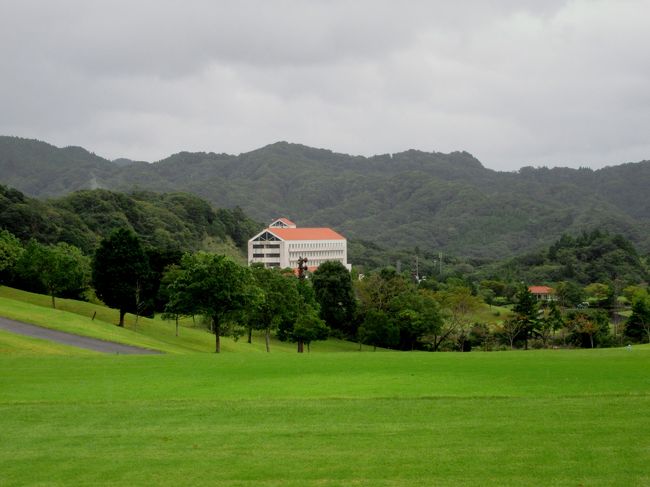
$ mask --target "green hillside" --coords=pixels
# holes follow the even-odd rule
[[[201,353],[212,353],[214,349],[214,336],[199,322],[195,323],[191,318],[180,321],[179,332],[177,337],[175,322],[163,320],[158,316],[152,319],[140,317],[136,320],[134,315],[127,315],[124,328],[116,327],[119,315],[118,311],[101,305],[68,299],[57,299],[57,309],[52,309],[50,300],[48,296],[19,290],[0,285],[0,316],[84,336],[152,349],[174,354]],[[0,336],[0,354],[27,354],[31,352],[41,354],[67,354],[76,353],[74,348],[24,338],[9,334]],[[263,336],[255,334],[252,344],[247,343],[246,338],[237,340],[227,337],[222,338],[222,349],[225,353],[234,352],[266,353]],[[350,352],[359,350],[359,344],[336,339],[328,339],[327,341],[315,342],[310,346],[311,352]],[[297,353],[295,344],[280,341],[272,337],[271,353]],[[368,346],[363,346],[362,350],[373,350]]]
[[[247,241],[261,226],[249,218],[239,209],[215,209],[207,202],[193,195],[185,193],[175,193],[161,194],[143,191],[127,194],[113,192],[105,190],[81,190],[60,198],[43,201],[27,197],[19,191],[0,185],[0,229],[6,229],[25,242],[32,238],[44,243],[64,242],[77,246],[88,254],[93,251],[100,240],[118,228],[129,229],[136,233],[146,246],[155,248],[163,252],[182,252],[202,249],[224,253],[240,260]]]
[[[448,154],[413,151],[369,157],[354,156],[282,142],[236,156],[223,154],[182,152],[155,163],[108,161],[77,147],[60,149],[38,141],[0,136],[0,182],[39,197],[62,195],[81,188],[99,187],[129,191],[145,189],[158,192],[185,191],[202,197],[218,207],[230,208],[239,206],[254,219],[265,221],[280,215],[289,216],[300,225],[332,226],[364,248],[362,240],[379,243],[382,249],[419,247],[423,252],[452,252],[457,255],[481,258],[502,258],[550,245],[564,233],[576,234],[597,228],[626,236],[643,252],[650,251],[650,200],[646,197],[650,183],[650,161],[630,163],[598,170],[557,168],[524,168],[514,174],[485,169],[477,159],[464,151]],[[363,258],[363,250],[353,257]]]

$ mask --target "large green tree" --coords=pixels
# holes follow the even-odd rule
[[[42,245],[32,239],[28,244],[17,265],[17,271],[23,283],[45,291],[51,296],[52,307],[56,307],[55,297],[64,295],[78,297],[85,290],[89,283],[90,267],[89,259],[77,247],[64,243],[59,243],[55,245]]]
[[[627,321],[625,327],[625,336],[635,341],[642,342],[646,338],[650,343],[650,295],[644,292],[640,292],[635,297],[632,306],[632,314]]]
[[[215,335],[215,353],[220,353],[221,349],[220,337],[222,333],[223,325],[230,320],[242,319],[242,313],[249,308],[257,306],[260,293],[258,288],[254,284],[250,270],[236,263],[226,256],[202,252],[194,254],[187,254],[183,256],[180,267],[180,271],[170,288],[171,293],[170,302],[174,303],[174,308],[169,312],[189,314],[200,314],[210,318],[211,330]]]
[[[24,250],[20,242],[13,234],[6,230],[0,230],[0,282],[3,282],[4,278],[11,273],[11,270],[16,266]]]
[[[327,261],[320,265],[318,269],[312,274],[312,282],[316,298],[320,306],[320,315],[330,328],[340,331],[349,337],[353,337],[356,332],[354,328],[354,316],[356,308],[356,302],[350,273],[343,264],[337,261]]]
[[[138,312],[138,301],[142,301],[142,291],[148,289],[147,285],[150,278],[150,271],[147,256],[138,238],[133,232],[123,229],[118,229],[101,242],[95,254],[92,264],[92,280],[97,296],[109,306],[119,309],[119,326],[124,326],[124,317],[127,312]]]
[[[526,350],[528,347],[528,340],[538,324],[538,313],[539,307],[535,297],[526,286],[522,286],[516,295],[516,302],[513,308],[515,315],[514,319],[519,321],[521,325],[520,337],[524,340]]]
[[[293,324],[296,320],[302,302],[302,298],[298,291],[297,286],[298,281],[293,274],[288,275],[277,269],[266,268],[259,263],[250,267],[256,284],[260,288],[262,295],[256,306],[252,307],[247,314],[249,325],[249,343],[251,339],[251,329],[264,329],[265,335],[266,350],[270,353],[270,335],[272,330],[276,329],[283,323]]]

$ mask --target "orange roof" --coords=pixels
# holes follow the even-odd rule
[[[274,222],[279,221],[283,222],[285,224],[291,226],[295,226],[295,223],[286,218],[279,218],[275,220],[274,221]]]
[[[330,228],[269,228],[268,230],[285,241],[296,240],[345,240],[345,238]]]
[[[529,291],[533,294],[551,294],[553,293],[553,289],[547,286],[529,286]]]

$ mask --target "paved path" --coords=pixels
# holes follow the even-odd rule
[[[163,353],[158,351],[93,338],[77,335],[20,322],[0,317],[0,329],[14,333],[42,339],[49,340],[68,345],[100,352],[114,354],[158,354]]]

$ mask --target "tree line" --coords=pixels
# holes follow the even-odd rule
[[[221,351],[220,337],[227,335],[252,337],[254,329],[262,332],[269,352],[271,336],[296,343],[301,353],[311,342],[333,336],[377,347],[405,350],[458,350],[568,346],[590,347],[622,344],[624,340],[636,342],[650,341],[650,298],[646,287],[631,285],[615,293],[613,287],[598,282],[584,287],[571,283],[560,283],[556,288],[555,299],[543,304],[535,299],[526,286],[517,285],[513,296],[506,298],[510,286],[498,280],[483,280],[475,287],[458,278],[417,281],[407,274],[385,267],[356,280],[339,262],[325,262],[307,279],[298,279],[292,270],[269,269],[259,265],[246,268],[225,255],[205,252],[170,253],[146,246],[135,233],[127,229],[118,229],[102,240],[91,257],[68,243],[44,244],[31,240],[25,245],[7,230],[0,231],[0,279],[5,283],[30,290],[50,294],[54,308],[58,297],[98,299],[119,311],[119,326],[123,326],[126,312],[145,317],[157,312],[178,324],[179,317],[206,316],[208,329],[215,335],[215,352]],[[489,307],[499,298],[510,301],[511,307],[496,324],[488,325],[476,313]],[[630,304],[630,316],[623,322],[610,325],[621,300]]]

